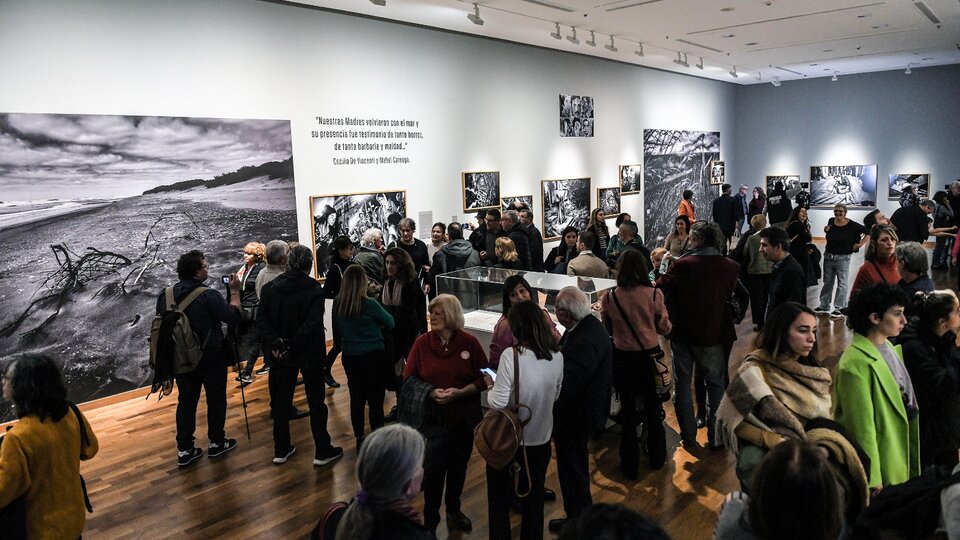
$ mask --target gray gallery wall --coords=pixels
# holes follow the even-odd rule
[[[900,71],[841,76],[834,82],[827,78],[783,82],[780,87],[764,84],[736,87],[735,151],[728,169],[729,180],[761,187],[767,175],[799,174],[802,179],[809,179],[811,165],[878,164],[878,205],[888,216],[900,205],[887,199],[888,175],[900,173],[931,173],[931,192],[960,177],[960,66],[913,69],[909,76]],[[831,213],[828,209],[811,212],[815,235],[822,235],[822,229]],[[857,220],[866,211],[850,213]]]

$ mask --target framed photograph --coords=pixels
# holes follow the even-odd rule
[[[359,242],[366,230],[374,227],[382,230],[385,246],[399,239],[398,223],[407,214],[406,191],[390,191],[318,196],[310,196],[310,210],[315,258],[315,270],[318,278],[324,277],[329,266],[331,254],[330,246],[336,237],[342,235],[348,236],[355,242]]]
[[[621,195],[639,193],[642,187],[642,174],[643,170],[642,165],[619,165],[620,191]]]
[[[542,209],[541,213],[542,225],[541,230],[545,241],[559,239],[563,229],[569,226],[576,227],[578,231],[586,228],[589,219],[590,207],[590,177],[586,178],[546,180],[541,181]]]
[[[597,195],[598,207],[602,209],[607,218],[616,216],[621,213],[621,189],[618,187],[612,187],[608,188],[597,188]]]
[[[482,209],[498,208],[500,204],[500,173],[496,171],[483,171],[479,172],[462,172],[463,201],[463,211],[467,212]]]
[[[642,217],[644,241],[649,249],[661,245],[672,228],[683,192],[689,189],[693,194],[693,201],[698,214],[707,216],[717,192],[709,187],[710,163],[720,159],[720,132],[685,131],[662,129],[644,129],[643,134],[643,156],[644,172],[643,189],[644,197]]]
[[[809,192],[809,182],[806,182],[806,188],[799,175],[771,175],[766,177],[766,194],[769,195],[773,190],[777,182],[781,182],[786,192],[787,198],[793,202],[797,194],[804,189]]]
[[[521,203],[532,209],[533,205],[533,195],[521,195],[519,196],[507,196],[501,198],[501,211],[505,211],[514,207],[515,203]]]
[[[811,191],[810,205],[814,207],[832,207],[837,204],[844,204],[848,206],[871,207],[876,206],[877,179],[877,164],[870,165],[812,166],[810,175]]]
[[[908,185],[920,199],[929,198],[930,194],[930,174],[902,174],[889,174],[888,195],[888,200],[893,201],[898,201]],[[949,184],[946,189],[949,190]]]
[[[559,98],[560,108],[560,137],[594,137],[594,107],[593,98],[585,96],[565,95],[561,94]]]
[[[725,165],[723,161],[713,160],[710,164],[710,185],[720,185],[724,183],[725,175]]]

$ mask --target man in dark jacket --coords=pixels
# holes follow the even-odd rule
[[[533,212],[529,208],[525,207],[518,212],[521,220],[521,224],[528,236],[530,251],[531,266],[534,272],[545,272],[544,265],[543,242],[542,234],[533,222],[534,216]]]
[[[456,222],[451,222],[447,228],[448,243],[435,253],[433,259],[428,279],[428,292],[431,298],[436,297],[436,276],[445,273],[460,269],[469,268],[480,265],[479,255],[473,248],[470,243],[464,240],[461,225]]]
[[[785,302],[796,302],[806,306],[806,276],[804,270],[798,261],[790,255],[789,250],[790,239],[786,231],[777,227],[767,227],[759,232],[760,240],[760,252],[763,257],[774,265],[771,277],[771,282],[768,290],[766,320],[777,306]]]
[[[721,195],[713,201],[712,206],[713,221],[717,224],[724,235],[727,242],[732,237],[736,228],[736,208],[734,199],[730,196],[731,188],[731,184],[723,184],[721,187]]]
[[[208,457],[215,458],[236,447],[237,440],[225,438],[227,359],[224,349],[224,336],[221,324],[236,325],[241,319],[239,290],[241,285],[235,274],[230,277],[229,290],[229,306],[220,292],[212,288],[204,290],[185,310],[192,331],[203,345],[203,355],[197,368],[193,371],[175,376],[178,393],[178,401],[176,413],[178,466],[187,466],[202,455],[202,451],[194,446],[194,434],[196,426],[196,412],[202,386],[206,394],[207,412]],[[181,256],[177,262],[177,273],[180,281],[173,287],[174,301],[179,303],[208,279],[208,266],[203,253],[196,249]],[[156,313],[160,314],[166,310],[165,291],[161,291],[156,303]]]
[[[719,248],[723,234],[713,222],[697,222],[691,226],[690,239],[692,251],[675,260],[664,275],[657,280],[657,287],[664,291],[665,301],[673,328],[670,334],[675,370],[675,406],[683,447],[696,447],[696,417],[693,411],[691,385],[694,363],[706,382],[709,416],[707,422],[709,446],[717,446],[715,429],[716,411],[724,394],[727,365],[725,350],[736,340],[736,329],[727,303],[733,293],[740,271],[739,265],[721,254]]]
[[[275,454],[273,464],[284,464],[296,449],[290,442],[290,406],[299,372],[303,372],[304,388],[310,410],[310,421],[315,447],[314,465],[322,466],[337,460],[344,454],[342,448],[332,446],[327,429],[327,408],[324,401],[324,361],[325,339],[323,320],[325,299],[321,285],[309,275],[313,265],[313,257],[310,249],[300,244],[290,252],[287,271],[276,278],[263,288],[256,323],[263,339],[262,346],[265,353],[270,355],[272,368],[269,372]]]
[[[486,236],[486,219],[487,209],[482,209],[477,212],[476,217],[478,225],[469,236],[469,241],[473,247],[478,253],[485,250]]]
[[[931,223],[928,215],[934,211],[936,204],[932,200],[924,199],[917,205],[906,206],[897,209],[890,218],[890,222],[896,227],[899,242],[915,242],[922,243],[926,241],[930,234],[930,229]]]
[[[495,253],[495,243],[497,238],[508,235],[502,228],[501,213],[498,209],[491,209],[486,211],[485,220],[485,229],[479,254],[480,262],[485,266],[492,267],[497,264],[498,258]]]
[[[768,216],[770,225],[785,229],[787,221],[792,211],[792,205],[790,200],[785,191],[782,181],[775,182],[773,191],[768,194],[767,201],[764,207],[764,211]]]
[[[617,262],[624,251],[628,249],[635,249],[641,252],[646,260],[650,261],[650,250],[643,244],[643,239],[638,236],[638,227],[635,222],[628,220],[624,220],[618,228],[618,233],[622,246],[619,250],[610,253],[606,260],[607,267],[615,268]]]
[[[558,472],[566,517],[549,521],[549,531],[557,532],[568,519],[576,519],[580,513],[592,505],[589,477],[588,440],[590,433],[604,424],[609,412],[612,371],[612,348],[609,337],[601,322],[592,315],[589,300],[585,294],[576,287],[571,286],[561,289],[556,298],[556,317],[566,329],[560,343],[564,366],[563,383],[560,394],[554,404],[554,418],[563,420],[554,421],[553,436],[556,448]]]

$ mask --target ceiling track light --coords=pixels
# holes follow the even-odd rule
[[[640,57],[644,57],[644,52],[643,45],[642,43],[638,43],[638,47],[634,54]]]
[[[673,61],[674,63],[684,67],[689,67],[689,63],[687,61],[687,55],[684,53],[681,60],[681,53],[677,51],[677,59]]]
[[[698,69],[703,70],[704,68],[703,58],[701,57],[699,57],[699,63],[695,65]]]
[[[835,81],[834,82],[838,80],[838,76],[839,72],[835,71],[831,79],[831,81]]]
[[[591,35],[590,40],[586,42],[587,45],[592,47],[596,47],[597,44],[595,38],[595,32],[591,30],[590,35]]]
[[[729,73],[731,77],[736,78],[738,78],[738,74],[736,70],[736,66],[734,65],[732,69]]]
[[[385,6],[386,4],[386,0],[370,0],[371,3],[378,6]]]
[[[614,53],[618,52],[618,50],[614,43],[614,37],[610,35],[610,43],[607,45],[605,45],[605,48],[611,52],[615,52]]]
[[[555,32],[550,34],[550,36],[557,40],[561,40],[562,36],[560,32],[560,27],[559,23],[555,23],[556,27]]]
[[[474,24],[480,26],[484,25],[484,20],[480,16],[478,4],[474,3],[474,12],[466,16]]]
[[[774,77],[772,81],[771,82],[772,85],[776,87],[780,87],[781,86],[781,82],[779,78],[780,77]]]
[[[575,45],[579,45],[581,41],[577,38],[576,33],[576,27],[571,27],[571,29],[572,33],[565,38],[570,42]]]
[[[911,64],[908,63],[904,73],[907,75],[910,75],[911,73]]]

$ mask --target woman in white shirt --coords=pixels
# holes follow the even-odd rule
[[[507,318],[519,345],[505,350],[501,356],[496,381],[488,396],[488,402],[491,408],[505,408],[513,403],[514,387],[514,363],[516,351],[519,351],[519,402],[530,408],[530,418],[523,431],[524,445],[518,450],[516,459],[522,468],[516,473],[520,479],[520,493],[530,490],[530,494],[521,499],[522,509],[521,539],[542,539],[544,516],[544,481],[551,454],[550,439],[553,427],[553,404],[559,395],[563,374],[563,361],[556,339],[541,314],[539,306],[528,300],[513,305]],[[489,539],[511,538],[510,504],[513,499],[514,483],[510,467],[498,471],[486,466],[487,481],[489,528]],[[529,469],[530,485],[526,485]]]

